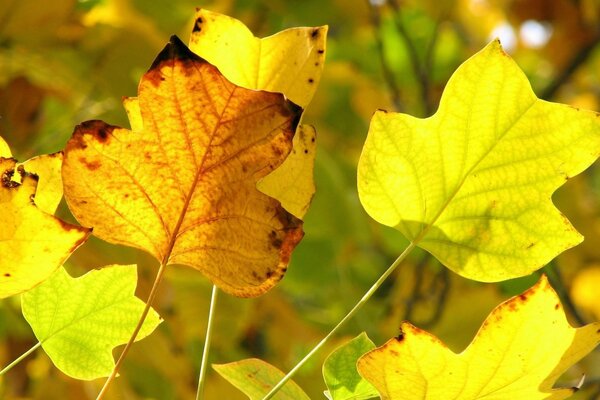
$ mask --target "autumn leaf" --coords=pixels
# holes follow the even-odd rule
[[[11,158],[12,156],[12,154],[8,145],[2,137],[0,137],[0,157],[3,158]]]
[[[190,38],[190,50],[217,67],[226,78],[237,85],[247,88],[283,93],[288,99],[302,107],[306,107],[312,99],[319,83],[325,58],[327,26],[291,28],[265,38],[258,38],[240,21],[231,17],[203,9],[196,12],[194,28]]]
[[[358,362],[358,369],[361,375],[376,387],[383,399],[439,399],[443,398],[462,399],[565,399],[575,392],[576,388],[552,388],[558,378],[571,366],[593,350],[600,341],[600,323],[593,323],[580,328],[574,328],[570,326],[557,296],[544,275],[532,288],[500,305],[488,316],[471,344],[460,354],[453,353],[438,338],[406,322],[402,323],[400,336],[392,339],[382,346],[364,355]]]
[[[250,400],[260,400],[267,394],[272,387],[284,377],[284,373],[275,367],[260,359],[247,359],[241,361],[218,365],[213,364],[213,368],[224,378],[241,391],[248,396]],[[279,400],[311,400],[294,381],[290,381],[275,395],[274,399]]]
[[[331,353],[323,364],[323,376],[328,389],[326,393],[327,397],[332,400],[363,400],[378,397],[378,393],[373,386],[359,375],[356,365],[359,358],[367,352],[373,350],[375,345],[364,332],[338,348]]]
[[[583,238],[553,205],[550,199],[553,192],[569,178],[581,172],[597,159],[600,152],[600,121],[595,113],[540,100],[534,95],[524,74],[503,51],[498,41],[493,41],[459,68],[447,84],[437,113],[428,119],[419,119],[407,115],[379,111],[374,115],[358,166],[358,187],[361,202],[369,214],[380,223],[396,228],[415,244],[431,252],[445,265],[462,276],[482,281],[498,281],[525,275],[539,268],[563,251],[580,243]]]
[[[35,174],[38,178],[38,182],[35,195],[35,203],[39,209],[50,214],[54,214],[63,196],[63,187],[61,174],[62,160],[62,152],[47,155],[43,155],[32,158],[21,164],[27,173]]]
[[[290,100],[304,108],[311,102],[321,77],[325,59],[328,26],[290,28],[265,38],[258,38],[240,21],[229,16],[201,9],[196,12],[194,28],[190,38],[190,50],[216,66],[227,79],[242,87],[283,93]],[[316,153],[316,131],[312,126],[303,125],[298,128],[293,144],[293,150],[283,164],[260,181],[257,187],[262,192],[280,201],[285,209],[298,218],[302,219],[307,211],[315,191],[313,176],[314,161]]]
[[[53,203],[56,192],[49,190],[49,194],[40,196],[45,210],[37,207],[37,199],[38,176],[27,172],[23,166],[17,166],[16,160],[9,158],[0,158],[1,181],[0,186],[0,205],[3,215],[1,222],[0,239],[0,298],[11,296],[30,289],[48,278],[56,269],[60,267],[73,251],[87,239],[91,230],[62,222],[46,211],[53,212],[56,207]],[[48,157],[51,163],[57,157]],[[35,168],[43,168],[37,162]],[[49,187],[54,187],[55,183],[49,183]]]
[[[57,368],[66,374],[77,379],[91,380],[109,375],[114,365],[112,352],[113,348],[127,341],[133,330],[144,307],[144,303],[134,296],[137,279],[136,265],[119,266],[115,265],[92,271],[78,278],[72,278],[62,267],[43,284],[22,295],[22,312],[42,346]],[[137,341],[147,336],[160,324],[160,316],[152,309],[138,334]]]
[[[194,54],[175,36],[159,55],[140,83],[136,104],[125,100],[130,117],[139,106],[139,119],[133,118],[131,131],[98,121],[89,121],[78,126],[66,147],[62,172],[67,202],[72,212],[82,225],[93,227],[97,236],[110,242],[140,248],[150,253],[163,264],[182,264],[200,270],[219,287],[228,293],[244,297],[260,295],[277,283],[285,273],[291,252],[302,237],[301,221],[283,209],[279,202],[256,189],[256,182],[280,165],[291,150],[293,135],[302,110],[279,94],[243,89],[227,81],[216,68]]]

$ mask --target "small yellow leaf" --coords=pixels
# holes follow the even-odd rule
[[[63,156],[61,152],[57,153],[35,157],[21,164],[27,172],[39,176],[35,197],[35,204],[43,211],[50,214],[54,214],[63,196],[63,190],[61,172],[62,160]]]
[[[0,238],[0,298],[7,297],[30,289],[43,281],[59,268],[74,250],[85,241],[91,230],[68,224],[41,210],[35,205],[38,176],[27,173],[22,166],[17,168],[15,159],[0,158],[0,207],[2,213]],[[20,175],[18,180],[12,176],[16,173]]]
[[[544,275],[531,289],[503,303],[492,311],[467,349],[459,354],[452,353],[438,338],[406,322],[401,325],[401,335],[390,340],[382,346],[365,354],[358,362],[358,368],[361,375],[377,388],[383,400],[442,399],[471,400],[476,399],[496,400],[515,399],[565,399],[575,392],[575,388],[552,388],[558,378],[571,366],[593,350],[600,341],[600,323],[593,323],[580,328],[574,328],[570,326],[557,296]]]
[[[279,200],[284,208],[296,217],[302,219],[307,211],[315,191],[315,187],[313,178],[314,162],[316,151],[316,130],[311,125],[300,125],[297,130],[294,138],[292,151],[283,163],[275,170],[258,182],[257,189],[266,194]]]
[[[448,82],[443,94],[438,111],[430,118],[420,119],[407,115],[379,111],[373,116],[358,168],[358,189],[361,202],[369,214],[380,223],[396,228],[411,241],[430,252],[449,268],[463,276],[480,281],[499,281],[526,275],[541,267],[563,251],[580,243],[583,238],[551,202],[551,194],[568,179],[584,170],[595,161],[600,153],[600,117],[595,113],[541,100],[535,96],[525,75],[495,40],[461,65]]]
[[[228,16],[201,9],[196,14],[195,24],[190,40],[190,50],[219,68],[221,72],[228,80],[242,87],[282,93],[289,99],[302,107],[306,107],[310,102],[319,83],[325,58],[327,26],[317,27],[291,28],[265,38],[256,38],[248,28],[240,21]]]
[[[12,154],[8,145],[5,140],[1,137],[0,138],[0,157],[5,158],[11,158],[12,156]]]
[[[300,221],[282,208],[279,202],[255,189],[257,181],[279,166],[291,150],[293,136],[302,110],[279,94],[243,89],[227,81],[216,68],[194,54],[174,36],[141,80],[137,99],[124,99],[125,107],[132,119],[132,131],[108,125],[100,121],[89,121],[77,127],[65,150],[63,177],[67,202],[75,217],[85,226],[92,226],[96,235],[105,240],[142,249],[150,253],[162,263],[187,265],[201,271],[226,292],[243,297],[260,295],[280,280],[285,272],[292,251],[303,235]]]

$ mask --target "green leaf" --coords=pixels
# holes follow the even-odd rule
[[[247,359],[241,361],[217,365],[213,363],[213,368],[224,378],[250,398],[250,400],[261,400],[285,375],[282,371],[260,359]],[[311,400],[295,382],[290,380],[283,387],[273,398],[276,400]]]
[[[480,281],[499,281],[526,275],[541,267],[563,251],[580,243],[583,238],[551,203],[551,194],[568,179],[581,172],[594,162],[600,153],[600,120],[595,113],[541,100],[536,97],[522,71],[502,49],[499,41],[493,41],[461,66],[447,84],[437,113],[430,118],[420,119],[407,115],[379,111],[372,118],[368,136],[358,165],[358,187],[361,202],[369,214],[380,223],[396,228],[414,243],[430,252],[449,268],[463,276]]]
[[[134,296],[137,279],[136,265],[114,265],[91,271],[78,278],[72,278],[63,267],[42,284],[22,296],[22,312],[42,346],[57,368],[69,376],[79,379],[90,380],[110,375],[114,364],[112,350],[115,346],[126,343],[134,329],[144,307],[144,303]],[[150,310],[137,338],[139,340],[149,335],[161,321],[159,316],[154,310]]]
[[[359,375],[356,364],[359,358],[376,347],[372,341],[368,338],[367,334],[363,332],[352,340],[339,347],[329,355],[323,366],[323,375],[328,389],[328,398],[335,400],[363,400],[378,397],[378,392],[373,386]]]

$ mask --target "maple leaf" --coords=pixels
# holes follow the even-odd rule
[[[228,293],[243,297],[260,295],[277,283],[285,273],[291,252],[302,236],[301,221],[282,208],[279,202],[256,189],[256,182],[281,164],[291,149],[293,135],[302,110],[279,94],[243,89],[227,81],[214,66],[192,53],[178,38],[172,36],[171,41],[159,55],[140,83],[137,101],[125,100],[130,115],[138,109],[140,114],[131,121],[132,131],[112,126],[100,121],[89,121],[78,126],[66,147],[62,173],[67,204],[81,224],[94,227],[94,234],[107,241],[139,248],[149,252],[163,264],[183,264],[202,271],[215,284]]]
[[[280,379],[284,377],[284,373],[275,367],[262,360],[253,358],[227,364],[213,364],[213,368],[224,378],[241,391],[248,396],[250,400],[260,400],[268,393],[270,388],[277,383]],[[277,394],[276,399],[281,400],[308,400],[310,399],[302,389],[293,381],[288,381]]]
[[[109,375],[115,365],[111,349],[126,342],[135,326],[145,304],[134,296],[137,279],[136,265],[113,265],[89,272],[78,278],[72,278],[62,267],[42,284],[22,296],[22,313],[32,328],[42,347],[56,366],[64,373],[76,379],[91,380]],[[136,340],[140,340],[149,335],[160,322],[160,316],[152,309],[144,322]]]
[[[571,366],[593,350],[600,341],[600,323],[593,323],[580,328],[570,327],[557,295],[543,275],[538,283],[522,294],[511,298],[494,309],[484,322],[471,344],[460,354],[453,353],[438,338],[406,322],[401,325],[401,335],[359,358],[358,369],[362,376],[376,387],[383,399],[499,399],[542,399],[555,400],[567,398],[578,389],[574,388],[551,389],[557,378]]]
[[[524,74],[503,51],[499,41],[493,41],[459,68],[447,84],[438,111],[431,118],[419,119],[407,115],[379,111],[373,116],[358,168],[358,188],[361,202],[369,214],[380,223],[396,228],[413,243],[429,251],[445,265],[462,276],[482,281],[499,281],[526,275],[539,268],[563,251],[581,242],[581,236],[551,202],[551,194],[568,179],[586,169],[600,155],[600,120],[595,113],[541,100],[535,96]]]
[[[48,278],[56,269],[60,267],[73,251],[83,243],[90,234],[90,230],[63,222],[51,215],[56,208],[56,179],[50,180],[38,197],[38,176],[27,172],[23,165],[17,166],[16,160],[9,158],[0,158],[0,207],[2,211],[0,238],[0,298],[11,296],[30,289]],[[39,171],[47,167],[43,164],[50,163],[49,169],[56,168],[56,156],[39,157],[32,165]],[[39,200],[45,209],[36,206]]]

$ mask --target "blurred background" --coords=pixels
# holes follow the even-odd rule
[[[305,221],[305,237],[295,252],[286,277],[275,289],[255,300],[220,295],[210,361],[222,363],[258,356],[287,372],[345,314],[408,244],[400,234],[369,219],[359,203],[356,188],[356,166],[372,113],[379,108],[425,117],[435,112],[445,83],[457,66],[496,36],[528,76],[539,98],[600,111],[600,2],[596,0],[221,0],[147,0],[0,0],[0,131],[19,160],[62,150],[77,123],[96,118],[115,125],[129,126],[120,98],[136,95],[138,81],[173,33],[188,41],[196,6],[240,18],[258,36],[267,36],[288,27],[329,25],[327,59],[319,90],[303,119],[318,130],[318,151],[315,169],[317,192]],[[377,346],[396,334],[403,319],[438,335],[455,352],[464,350],[489,312],[502,301],[530,287],[540,274],[498,284],[483,284],[460,278],[423,252],[415,251],[328,347],[306,365],[295,379],[313,399],[323,398],[322,361],[335,347],[365,330]],[[108,397],[114,399],[193,399],[207,320],[211,284],[198,272],[180,266],[169,269],[154,305],[165,321],[153,335],[135,345]],[[584,244],[564,253],[545,268],[575,326],[600,319],[600,170],[595,166],[570,181],[553,196],[556,204],[586,238]],[[79,382],[59,372],[40,349],[0,379],[0,399],[94,399],[104,381]],[[72,275],[80,275],[91,269],[114,263],[139,265],[138,296],[146,299],[158,265],[154,259],[133,249],[114,246],[93,238],[71,257],[66,266]],[[22,316],[18,296],[0,302],[0,366],[5,366],[37,342]],[[572,387],[585,372],[587,382],[574,399],[600,399],[600,353],[595,351],[558,381]],[[246,398],[211,370],[206,385],[206,399],[242,399]],[[64,204],[59,214],[66,220],[74,221]]]

